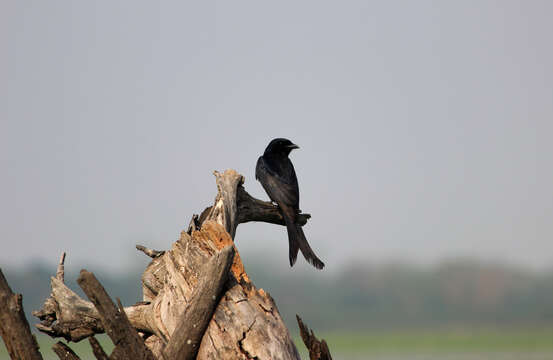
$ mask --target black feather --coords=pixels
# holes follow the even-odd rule
[[[291,150],[299,147],[288,140],[279,138],[271,141],[267,147],[263,155],[258,159],[256,167],[256,177],[260,182],[272,201],[276,202],[285,221],[287,229],[289,242],[289,255],[290,265],[293,266],[297,258],[298,250],[300,250],[307,261],[317,268],[322,269],[325,265],[315,254],[308,243],[304,233],[302,227],[295,223],[296,216],[299,212],[299,189],[296,174],[292,163],[288,157]]]

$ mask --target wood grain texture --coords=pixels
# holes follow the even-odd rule
[[[143,334],[144,343],[156,359],[175,358],[174,349],[183,347],[183,339],[185,345],[193,345],[199,359],[272,359],[299,360],[299,354],[271,296],[262,289],[257,289],[246,273],[233,240],[238,224],[253,221],[262,221],[270,223],[285,225],[276,205],[253,198],[243,188],[244,178],[234,170],[228,170],[222,173],[214,172],[218,191],[213,205],[205,209],[200,216],[193,216],[188,229],[182,231],[179,239],[166,252],[150,251],[144,247],[145,253],[153,257],[142,276],[143,302],[115,311],[112,304],[99,302],[100,289],[91,290],[92,302],[84,300],[68,288],[60,278],[51,278],[52,292],[50,298],[45,301],[41,310],[33,313],[42,320],[37,327],[42,331],[52,336],[77,341],[101,332],[115,333],[128,331],[116,330],[121,324],[113,324],[106,317],[125,317],[133,328]],[[234,254],[230,268],[221,286],[221,295],[215,295],[214,309],[202,331],[190,330],[183,314],[194,306],[195,299],[201,299],[199,303],[209,305],[199,312],[210,313],[209,303],[216,291],[207,286],[207,279],[223,278],[224,274],[218,266],[206,268],[206,264],[214,262],[226,252],[230,248]],[[109,358],[123,358],[119,345],[124,337],[117,336],[112,338],[117,347]],[[305,224],[310,216],[306,214],[298,214],[298,223]],[[80,276],[80,283],[91,277],[85,273]],[[192,317],[192,326],[198,321]]]
[[[116,349],[120,348],[125,355],[123,358],[137,360],[153,360],[155,359],[152,353],[144,344],[142,339],[131,325],[121,304],[118,298],[118,306],[115,305],[103,287],[93,274],[85,270],[81,270],[77,282],[94,305],[98,312],[107,334],[116,346]]]
[[[234,256],[234,248],[231,246],[227,246],[208,260],[204,266],[200,274],[200,279],[179,321],[180,322],[171,337],[165,349],[165,357],[169,359],[182,360],[192,360],[196,358],[200,343],[215,308],[219,301],[222,289],[227,280],[229,272]]]
[[[65,344],[61,342],[58,342],[52,346],[52,350],[56,353],[60,360],[80,360],[80,359],[75,353],[72,349]]]
[[[108,360],[109,358],[108,356],[103,349],[100,344],[94,336],[88,337],[93,353],[97,360]]]
[[[310,360],[332,360],[331,354],[327,344],[325,340],[318,340],[312,330],[310,331],[308,327],[304,324],[301,318],[297,314],[296,317],[300,331],[300,334],[303,341],[309,352]]]
[[[3,339],[11,359],[37,360],[42,359],[36,339],[30,331],[29,325],[25,317],[22,302],[22,295],[13,293],[0,268],[0,334]]]

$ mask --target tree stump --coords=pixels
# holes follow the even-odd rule
[[[169,251],[154,251],[139,245],[137,248],[153,258],[142,275],[143,301],[123,309],[128,321],[141,335],[146,345],[156,359],[174,358],[187,346],[193,350],[183,358],[212,359],[300,359],[298,352],[271,296],[253,284],[246,273],[233,240],[238,225],[252,220],[284,225],[282,217],[274,204],[256,199],[249,195],[243,187],[244,178],[232,169],[222,173],[215,172],[218,193],[212,206],[204,210],[200,216],[193,216],[189,227],[172,246]],[[62,337],[73,342],[106,331],[106,324],[94,304],[81,298],[64,285],[62,268],[61,275],[51,278],[52,291],[41,310],[32,313],[42,320],[37,328],[53,337]],[[307,214],[298,214],[297,222],[303,226],[311,216]],[[215,271],[222,267],[227,267],[222,271]],[[91,340],[91,344],[97,344],[96,340]],[[208,305],[212,301],[214,309]]]

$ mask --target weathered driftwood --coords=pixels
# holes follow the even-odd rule
[[[152,258],[155,258],[160,256],[164,254],[164,251],[160,251],[151,249],[141,245],[136,245],[136,249],[143,252],[144,253],[148,256]]]
[[[35,360],[42,359],[36,339],[31,333],[29,325],[25,317],[22,302],[22,298],[21,294],[14,294],[0,269],[0,334],[3,339],[9,354],[12,359],[26,359]]]
[[[285,222],[277,206],[270,202],[262,201],[251,196],[243,187],[244,177],[233,170],[227,170],[222,174],[216,171],[214,172],[218,189],[218,193],[214,205],[204,210],[197,221],[201,225],[206,220],[213,220],[224,226],[233,239],[234,238],[237,226],[242,223],[253,221],[264,222],[285,226]],[[302,226],[306,224],[311,215],[309,214],[299,213],[296,220],[298,224]]]
[[[223,292],[209,321],[197,349],[197,359],[300,359],[297,350],[272,298],[264,291],[255,287],[248,277],[233,242],[238,224],[253,221],[261,221],[285,225],[275,204],[252,198],[243,187],[244,178],[233,170],[227,170],[223,174],[215,172],[218,193],[213,206],[204,210],[200,216],[194,216],[187,231],[183,231],[179,240],[175,242],[170,250],[163,252],[140,248],[153,259],[142,275],[143,291],[143,301],[123,309],[132,327],[143,334],[146,345],[158,359],[165,358],[176,347],[182,347],[182,339],[191,340],[190,346],[197,342],[182,334],[183,316],[195,300],[201,295],[202,279],[208,275],[203,272],[204,266],[227,246],[233,247],[235,253]],[[51,278],[52,291],[51,297],[45,301],[42,309],[34,313],[42,322],[36,327],[54,337],[61,337],[75,341],[106,331],[106,323],[93,304],[84,300],[65,286],[61,277]],[[298,223],[305,224],[310,216],[306,214],[298,214]]]
[[[296,315],[301,337],[309,352],[310,360],[332,360],[332,358],[327,344],[325,340],[318,340],[311,329],[311,332],[308,327],[304,324],[301,318],[297,315]]]
[[[52,350],[57,354],[60,359],[61,360],[80,360],[80,359],[70,347],[65,344],[61,342],[58,342],[52,346]]]
[[[93,352],[97,360],[108,360],[109,358],[108,356],[103,349],[100,344],[94,336],[92,336],[88,338]]]
[[[164,351],[164,357],[168,359],[183,360],[192,360],[196,358],[200,343],[208,324],[212,317],[215,308],[219,301],[223,287],[227,280],[230,268],[234,258],[234,248],[231,246],[227,246],[208,261],[203,268],[199,281],[184,312],[180,318],[180,322],[174,332]]]
[[[65,272],[64,263],[66,255],[66,253],[64,252],[62,252],[58,265],[55,277],[61,281],[62,282],[64,282],[64,276]]]
[[[154,360],[155,358],[151,352],[145,345],[143,340],[129,322],[121,303],[118,298],[118,306],[117,308],[103,287],[92,273],[82,269],[77,282],[98,311],[107,334],[116,346],[114,353],[119,354],[126,354],[122,358],[140,360]]]

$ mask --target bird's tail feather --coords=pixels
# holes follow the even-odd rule
[[[290,265],[293,266],[297,258],[298,250],[302,250],[301,251],[304,257],[308,262],[318,269],[323,269],[324,264],[315,254],[308,243],[304,233],[302,227],[294,223],[294,221],[288,219],[285,215],[285,221],[286,223],[289,241],[289,255]]]
[[[290,266],[292,266],[295,264],[299,250],[298,242],[296,238],[295,234],[293,234],[294,230],[293,231],[293,226],[291,227],[287,226],[289,243],[289,256]]]
[[[305,259],[311,264],[318,269],[323,269],[325,265],[316,255],[311,248],[309,244],[306,239],[305,235],[301,226],[295,225],[297,230],[299,247]]]

